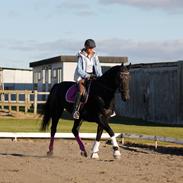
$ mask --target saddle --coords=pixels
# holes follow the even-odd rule
[[[73,84],[67,91],[65,96],[65,100],[69,103],[75,103],[75,100],[77,92],[79,92],[79,88],[77,83]],[[81,102],[84,103],[86,103],[87,102],[90,90],[91,80],[87,80],[89,81],[86,81],[84,85],[85,85],[85,89],[84,93],[81,98]]]

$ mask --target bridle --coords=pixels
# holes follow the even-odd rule
[[[130,75],[129,71],[125,71],[120,73],[120,77],[119,90],[120,93],[124,93],[124,91],[129,91],[129,89],[124,89],[124,87],[122,87],[122,80],[126,80],[129,79],[129,73]]]
[[[130,75],[129,71],[123,71],[125,72],[120,72],[119,76],[120,75],[119,79],[120,77],[120,80],[118,90],[121,94],[122,93],[125,91],[129,91],[129,89],[122,89],[123,87],[122,88],[122,84],[121,80],[126,79],[127,79],[127,76],[129,79],[129,73]],[[96,84],[106,90],[108,90],[108,91],[113,93],[113,91],[114,93],[116,89],[113,89],[101,83],[96,83]]]
[[[129,77],[129,73],[130,75],[129,71],[122,71],[124,72],[120,72],[118,76],[118,77],[120,81],[118,85],[120,85],[118,87],[118,91],[122,93],[125,91],[128,91],[129,89],[128,90],[123,88],[122,85],[122,80],[124,79],[128,79],[125,77]],[[114,89],[109,87],[104,84],[100,83],[94,83],[105,90],[107,90],[112,93],[116,92],[115,91]],[[90,80],[89,85],[91,85],[92,80]]]

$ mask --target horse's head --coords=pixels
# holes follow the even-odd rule
[[[129,92],[129,88],[130,74],[129,70],[131,65],[131,63],[127,66],[126,67],[123,63],[120,67],[120,70],[118,76],[117,83],[118,81],[119,91],[121,95],[121,97],[123,101],[127,101],[130,97]]]

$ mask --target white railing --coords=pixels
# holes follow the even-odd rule
[[[165,142],[183,145],[183,139],[178,139],[170,137],[153,136],[149,135],[136,134],[122,133],[117,133],[115,134],[116,138],[121,139],[121,142],[124,146],[125,142],[125,138],[138,139],[146,140],[150,140],[155,142],[155,148],[159,147],[158,146],[158,141],[161,142]],[[0,132],[0,139],[4,139],[3,138],[7,139],[11,139],[16,141],[18,139],[49,139],[50,137],[50,133],[42,133],[36,132],[38,133],[26,132]],[[62,139],[73,139],[75,138],[73,134],[71,133],[56,133],[55,138]],[[96,133],[80,133],[80,137],[83,139],[95,139],[96,137]],[[101,139],[106,140],[110,139],[109,135],[107,133],[103,133]]]

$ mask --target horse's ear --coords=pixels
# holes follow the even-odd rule
[[[132,64],[130,63],[127,67],[128,71],[130,69]]]
[[[121,66],[124,66],[124,63],[122,62]]]

